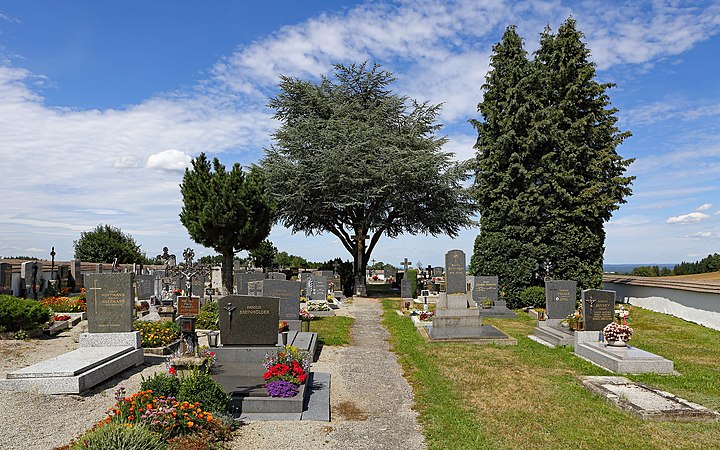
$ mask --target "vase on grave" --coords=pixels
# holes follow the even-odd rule
[[[607,343],[608,346],[615,347],[625,347],[627,346],[627,342],[623,340],[608,340]]]

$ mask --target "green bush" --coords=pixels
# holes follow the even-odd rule
[[[408,269],[406,272],[406,277],[410,280],[413,298],[416,298],[418,294],[417,284],[417,280],[418,270],[414,269]]]
[[[50,308],[40,305],[38,301],[22,299],[9,295],[0,295],[0,325],[8,331],[30,330],[42,326],[50,319],[51,313]]]
[[[229,398],[220,384],[213,380],[212,376],[204,370],[194,369],[188,375],[180,377],[180,385],[178,390],[177,399],[179,402],[186,401],[192,403],[199,402],[204,410],[210,411],[214,413],[219,412],[225,412]]]
[[[512,305],[508,301],[508,307],[513,309],[517,308],[530,307],[540,307],[544,308],[546,301],[545,289],[543,287],[535,286],[526,288],[520,293],[520,304],[516,305]]]
[[[167,445],[161,441],[160,437],[151,431],[141,426],[133,425],[129,426],[119,423],[111,423],[101,425],[87,432],[82,436],[72,445],[71,450],[106,450],[110,449],[117,450],[164,450],[168,449]]]
[[[196,321],[196,329],[219,330],[219,321],[218,304],[215,300],[211,302],[209,302],[202,307]]]
[[[152,390],[154,396],[177,397],[180,385],[180,381],[178,377],[159,372],[147,379],[143,377],[141,385],[141,391]]]

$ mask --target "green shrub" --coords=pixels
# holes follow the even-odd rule
[[[520,294],[520,304],[516,305],[507,304],[511,308],[536,307],[545,307],[546,299],[545,290],[543,287],[536,286],[525,288]]]
[[[152,390],[155,396],[173,397],[177,397],[180,384],[178,377],[159,372],[147,379],[143,377],[141,385],[141,390],[145,391],[148,390]]]
[[[215,300],[211,302],[209,302],[202,307],[196,321],[196,329],[219,330],[219,321],[218,304]]]
[[[192,403],[199,402],[203,409],[213,412],[225,412],[229,398],[220,384],[213,380],[212,376],[204,370],[194,369],[187,375],[181,377],[177,397],[177,401],[186,401]]]
[[[418,270],[414,269],[408,269],[406,272],[406,277],[410,280],[413,298],[417,297],[418,292],[417,285],[417,280]]]
[[[23,330],[18,330],[20,331],[16,331],[13,335],[13,339],[18,340],[26,340],[28,337],[27,332]]]
[[[0,326],[3,326],[8,331],[30,330],[42,326],[50,319],[51,313],[50,309],[33,300],[20,299],[10,295],[0,295]]]
[[[87,432],[82,436],[72,445],[71,450],[106,450],[110,449],[117,450],[164,450],[168,449],[167,445],[161,441],[160,437],[151,431],[141,426],[129,424],[113,423],[101,425]]]

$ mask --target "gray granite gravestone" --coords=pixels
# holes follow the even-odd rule
[[[413,298],[412,291],[412,285],[410,280],[408,279],[402,279],[400,283],[401,289],[401,298],[405,299],[409,299]]]
[[[219,317],[220,339],[223,346],[274,346],[278,343],[279,300],[275,297],[263,297],[231,295],[219,298]]]
[[[310,277],[309,284],[312,289],[308,289],[309,298],[313,300],[322,300],[326,299],[327,292],[328,288],[328,278],[324,276],[317,275],[313,275]]]
[[[287,277],[285,273],[279,272],[270,272],[268,275],[268,279],[279,280],[287,280]]]
[[[444,273],[443,268],[441,267],[433,267],[432,272],[432,276],[435,277],[442,277]]]
[[[12,289],[12,265],[8,263],[0,263],[0,294],[7,294],[11,293]]]
[[[335,273],[331,270],[317,270],[315,273],[316,276],[322,276],[320,277],[331,278],[333,275]]]
[[[614,320],[615,300],[615,291],[590,289],[582,291],[583,316],[585,331],[602,331],[605,326]]]
[[[479,307],[483,299],[491,300],[494,304],[498,299],[498,276],[475,276],[472,289],[472,299]]]
[[[70,265],[70,274],[74,281],[75,285],[75,291],[79,291],[83,286],[83,278],[81,270],[81,260],[71,260]]]
[[[445,254],[446,269],[445,270],[446,292],[448,295],[457,294],[463,294],[467,292],[466,279],[466,254],[461,250],[452,250]]]
[[[307,282],[311,276],[312,274],[308,272],[302,272],[299,274],[299,278],[303,285],[304,286],[306,286]]]
[[[86,274],[86,301],[88,321],[88,332],[93,333],[133,332],[133,310],[134,306],[133,273],[126,273]]]
[[[236,276],[237,285],[236,287],[238,295],[248,295],[248,290],[247,283],[253,281],[257,281],[264,280],[265,278],[264,274],[260,272],[249,272],[247,273],[237,273]]]
[[[549,280],[545,282],[546,302],[546,313],[548,319],[564,319],[575,311],[576,301],[576,292],[577,282],[568,280]]]
[[[301,281],[296,281],[267,279],[260,281],[252,282],[248,284],[248,288],[249,292],[256,292],[252,295],[267,297],[276,297],[280,299],[279,308],[279,321],[296,321],[298,326],[297,330],[299,331],[299,317],[300,301]]]
[[[397,269],[395,268],[385,268],[384,271],[384,277],[386,280],[390,277],[391,277],[395,278],[397,274]]]
[[[205,298],[205,276],[198,275],[193,276],[191,281],[192,285],[192,295],[197,296],[201,298]]]
[[[138,298],[140,300],[147,300],[151,298],[155,293],[155,276],[153,275],[138,274],[136,277],[136,282]]]

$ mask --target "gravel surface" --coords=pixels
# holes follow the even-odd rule
[[[378,299],[355,298],[335,313],[356,317],[352,331],[352,345],[344,347],[324,347],[318,361],[312,364],[314,371],[331,373],[331,422],[303,421],[262,421],[243,423],[229,447],[233,449],[303,449],[326,448],[361,449],[415,449],[426,448],[415,413],[412,409],[413,395],[394,354],[389,351],[388,332],[380,323],[381,307]],[[29,393],[2,393],[0,404],[0,448],[10,450],[50,449],[66,444],[106,416],[105,412],[115,403],[114,392],[121,385],[130,393],[138,391],[143,376],[147,378],[156,372],[165,370],[163,357],[147,357],[144,365],[127,371],[95,387],[82,395],[48,395]],[[77,340],[82,328],[78,327],[51,339],[25,341],[0,341],[0,377],[5,377],[6,373],[78,348]]]

